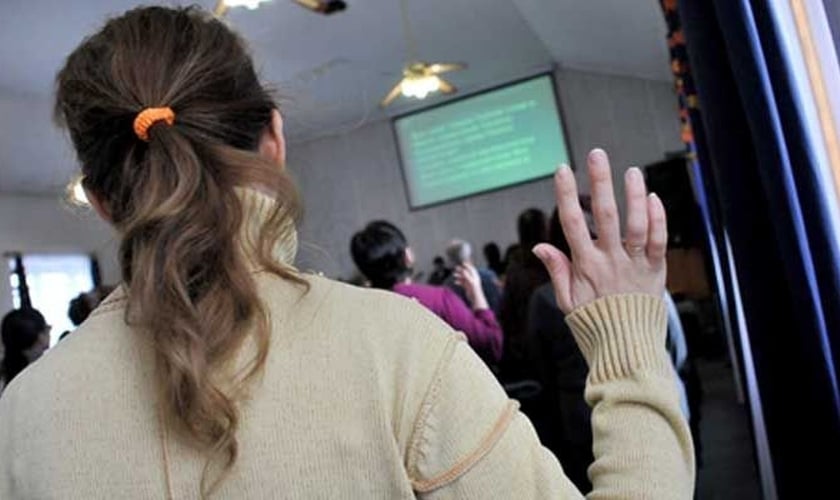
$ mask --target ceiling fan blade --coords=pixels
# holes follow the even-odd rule
[[[429,65],[429,71],[431,74],[438,75],[443,73],[465,69],[467,65],[460,63],[437,63]]]
[[[391,90],[386,96],[380,103],[380,107],[386,107],[398,97],[401,93],[403,80],[400,80]]]
[[[347,6],[343,0],[293,0],[293,2],[314,12],[327,15],[340,11],[345,10]]]
[[[444,79],[440,78],[439,90],[444,94],[451,94],[457,92],[457,88],[452,84]]]

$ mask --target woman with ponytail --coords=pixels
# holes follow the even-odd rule
[[[194,8],[145,7],[112,19],[71,53],[57,77],[56,118],[68,131],[77,153],[89,200],[117,234],[123,282],[69,338],[11,383],[0,400],[0,499],[78,499],[477,498],[580,498],[580,494],[481,361],[458,334],[413,301],[380,291],[355,288],[294,269],[299,199],[286,169],[282,119],[271,94],[259,81],[244,43],[224,23]],[[535,249],[553,277],[557,298],[591,367],[587,397],[592,410],[596,461],[590,472],[598,498],[690,498],[693,482],[692,443],[680,411],[664,341],[664,212],[658,198],[647,198],[639,171],[627,178],[629,247],[621,247],[608,163],[602,151],[590,156],[593,191],[603,223],[597,243],[588,238],[570,169],[560,169],[557,180],[559,210],[572,250],[572,261],[547,244]]]
[[[25,368],[40,357],[49,346],[49,338],[50,328],[43,316],[38,310],[30,308],[12,310],[2,319],[2,328],[3,357],[0,366],[0,391]]]

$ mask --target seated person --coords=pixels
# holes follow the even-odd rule
[[[486,268],[476,268],[481,281],[481,285],[490,308],[498,316],[501,299],[501,292],[499,286],[499,278],[495,272]],[[447,257],[451,266],[456,268],[461,266],[468,265],[475,267],[472,254],[472,247],[467,241],[456,239],[451,241],[447,247],[446,252]],[[449,287],[466,302],[467,300],[466,291],[457,283],[454,275],[448,278],[444,284]]]
[[[0,392],[22,371],[30,364],[39,358],[49,347],[51,326],[46,321],[42,314],[36,309],[30,307],[11,311],[2,319],[2,340],[4,351],[2,361],[0,365]]]
[[[385,221],[373,221],[352,237],[351,244],[351,254],[356,265],[370,282],[372,287],[384,289],[415,299],[457,330],[465,334],[470,345],[487,364],[495,365],[501,357],[503,342],[501,329],[482,289],[479,274],[472,265],[463,265],[455,273],[458,284],[463,287],[472,310],[453,292],[445,287],[417,284],[412,282],[411,278],[414,256],[403,233],[394,225]]]

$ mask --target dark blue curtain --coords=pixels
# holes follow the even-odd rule
[[[702,153],[700,166],[708,183],[707,192],[719,213],[722,228],[729,235],[749,341],[742,349],[750,349],[758,382],[777,491],[781,498],[799,498],[836,489],[830,483],[840,469],[840,397],[835,363],[840,349],[840,258],[832,242],[837,228],[831,226],[827,204],[837,202],[824,197],[809,138],[778,30],[766,0],[679,0],[678,7],[698,97],[702,127],[695,135]]]

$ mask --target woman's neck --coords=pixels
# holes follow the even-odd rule
[[[237,192],[243,204],[244,220],[242,232],[240,236],[245,249],[245,254],[250,258],[255,254],[262,226],[272,214],[275,206],[274,199],[259,190],[248,188],[237,188]],[[298,245],[296,229],[293,220],[289,219],[284,222],[283,233],[273,250],[273,255],[276,261],[286,266],[292,267],[296,257]],[[254,266],[260,266],[255,261]]]

